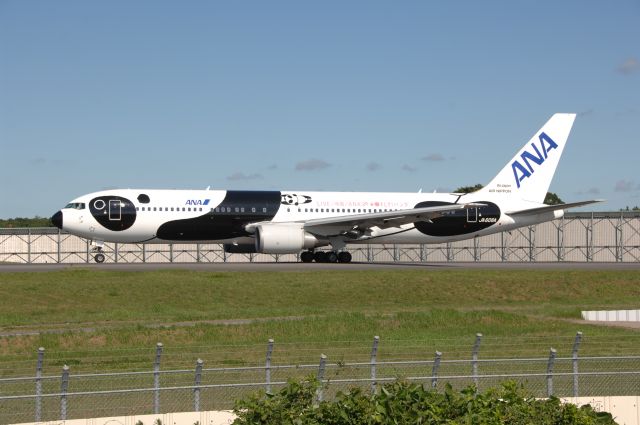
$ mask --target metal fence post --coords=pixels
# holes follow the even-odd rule
[[[528,227],[529,237],[529,261],[531,262],[535,262],[536,258],[535,257],[535,233],[536,229],[535,226],[530,226]]]
[[[41,419],[42,399],[42,373],[44,354],[45,350],[42,346],[38,350],[37,360],[36,375],[36,386],[35,390],[36,394],[35,403],[35,421],[40,423]]]
[[[564,215],[560,220],[560,222],[557,228],[557,261],[559,262],[564,261],[564,225],[565,227]]]
[[[473,238],[473,256],[474,262],[476,262],[480,261],[480,254],[479,239],[477,236]]]
[[[377,384],[376,379],[376,371],[377,355],[379,340],[379,336],[374,336],[373,344],[371,354],[370,370],[371,372],[371,390],[372,394],[376,394],[376,388]]]
[[[69,383],[69,365],[64,365],[62,370],[61,393],[60,420],[67,420],[67,395]]]
[[[587,245],[586,249],[587,255],[587,261],[593,261],[593,251],[594,253],[593,244],[593,234],[594,216],[592,212],[590,221],[587,227],[587,242],[586,240]]]
[[[553,369],[556,356],[556,351],[553,347],[550,350],[547,368],[547,396],[550,397],[553,395]]]
[[[265,368],[265,377],[266,387],[265,389],[267,393],[271,393],[271,362],[274,343],[274,339],[269,339],[267,348]]]
[[[435,358],[434,363],[432,369],[432,374],[431,385],[432,389],[437,387],[438,373],[441,361],[442,353],[436,350],[435,354]]]
[[[61,229],[58,229],[57,236],[57,263],[60,263],[61,261]]]
[[[195,378],[194,389],[194,411],[199,412],[200,410],[200,387],[202,378],[203,360],[198,358],[196,362]]]
[[[27,246],[28,250],[27,257],[27,263],[30,264],[31,264],[31,239],[32,233],[31,235],[31,230],[29,227],[28,232],[28,237]]]
[[[325,354],[321,354],[320,359],[320,361],[317,378],[320,386],[319,387],[317,391],[317,402],[321,402],[323,399],[323,383],[326,365],[326,361],[327,357]]]
[[[160,409],[160,364],[163,347],[162,343],[158,342],[156,348],[156,354],[154,364],[154,414],[158,414]]]
[[[175,262],[174,261],[173,244],[169,244],[169,262],[171,263]]]
[[[200,245],[198,242],[196,245],[196,262],[198,263],[202,262],[201,261]]]
[[[478,356],[481,340],[483,335],[481,333],[477,333],[472,352],[472,374],[474,383],[477,388],[479,386],[478,371]]]
[[[573,396],[578,398],[579,394],[578,379],[579,378],[578,373],[578,352],[582,337],[582,332],[577,332],[574,342],[572,353],[573,373]]]
[[[114,245],[114,262],[117,263],[118,263],[119,251],[119,244],[116,242]]]
[[[142,244],[142,262],[145,263],[146,263],[147,258],[146,257],[146,244]]]

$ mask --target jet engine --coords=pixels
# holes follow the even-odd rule
[[[300,224],[264,224],[256,226],[255,250],[260,253],[275,254],[297,253],[302,250],[314,248],[319,245],[318,239],[313,235],[305,231]]]

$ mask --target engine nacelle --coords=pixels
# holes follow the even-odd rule
[[[255,248],[258,253],[276,254],[299,253],[301,250],[313,248],[319,244],[317,238],[303,229],[300,224],[263,224],[256,227]]]

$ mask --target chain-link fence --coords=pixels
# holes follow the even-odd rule
[[[468,358],[449,359],[438,350],[429,359],[403,359],[399,356],[383,357],[379,338],[375,337],[367,350],[356,349],[360,361],[332,360],[331,355],[316,353],[317,362],[294,364],[278,364],[274,355],[274,341],[270,340],[260,355],[264,362],[254,366],[230,367],[210,367],[200,358],[192,359],[192,367],[167,369],[163,356],[164,347],[159,343],[155,348],[148,370],[95,373],[76,372],[66,364],[59,369],[59,373],[44,373],[45,350],[40,348],[35,359],[35,376],[14,376],[5,369],[0,380],[0,423],[6,423],[140,414],[231,409],[235,400],[258,390],[274,392],[283,387],[289,379],[301,379],[314,374],[324,383],[318,398],[329,399],[353,386],[360,386],[375,392],[384,383],[400,379],[421,383],[427,388],[441,389],[446,382],[457,388],[475,385],[481,390],[497,386],[503,381],[514,380],[520,383],[534,396],[615,396],[640,394],[640,355],[579,356],[582,334],[577,333],[570,347],[551,348],[540,357],[520,358],[480,358],[480,348],[484,338],[477,334],[473,345],[467,347]]]
[[[539,261],[622,262],[640,262],[640,212],[617,212],[612,213],[567,213],[564,218],[532,226],[458,242],[429,245],[383,245],[379,244],[363,245],[350,245],[349,249],[355,262],[531,262]],[[26,229],[0,229],[0,262],[31,263],[93,263],[93,252],[88,241],[53,228]],[[197,263],[299,261],[296,254],[233,254],[225,252],[221,244],[128,244],[105,243],[103,252],[108,263]]]

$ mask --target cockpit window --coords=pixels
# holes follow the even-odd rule
[[[150,203],[150,199],[148,195],[144,194],[140,194],[137,198],[138,201],[143,204],[147,204]]]
[[[85,203],[70,203],[65,206],[66,209],[72,209],[81,210],[85,209],[86,206]]]

